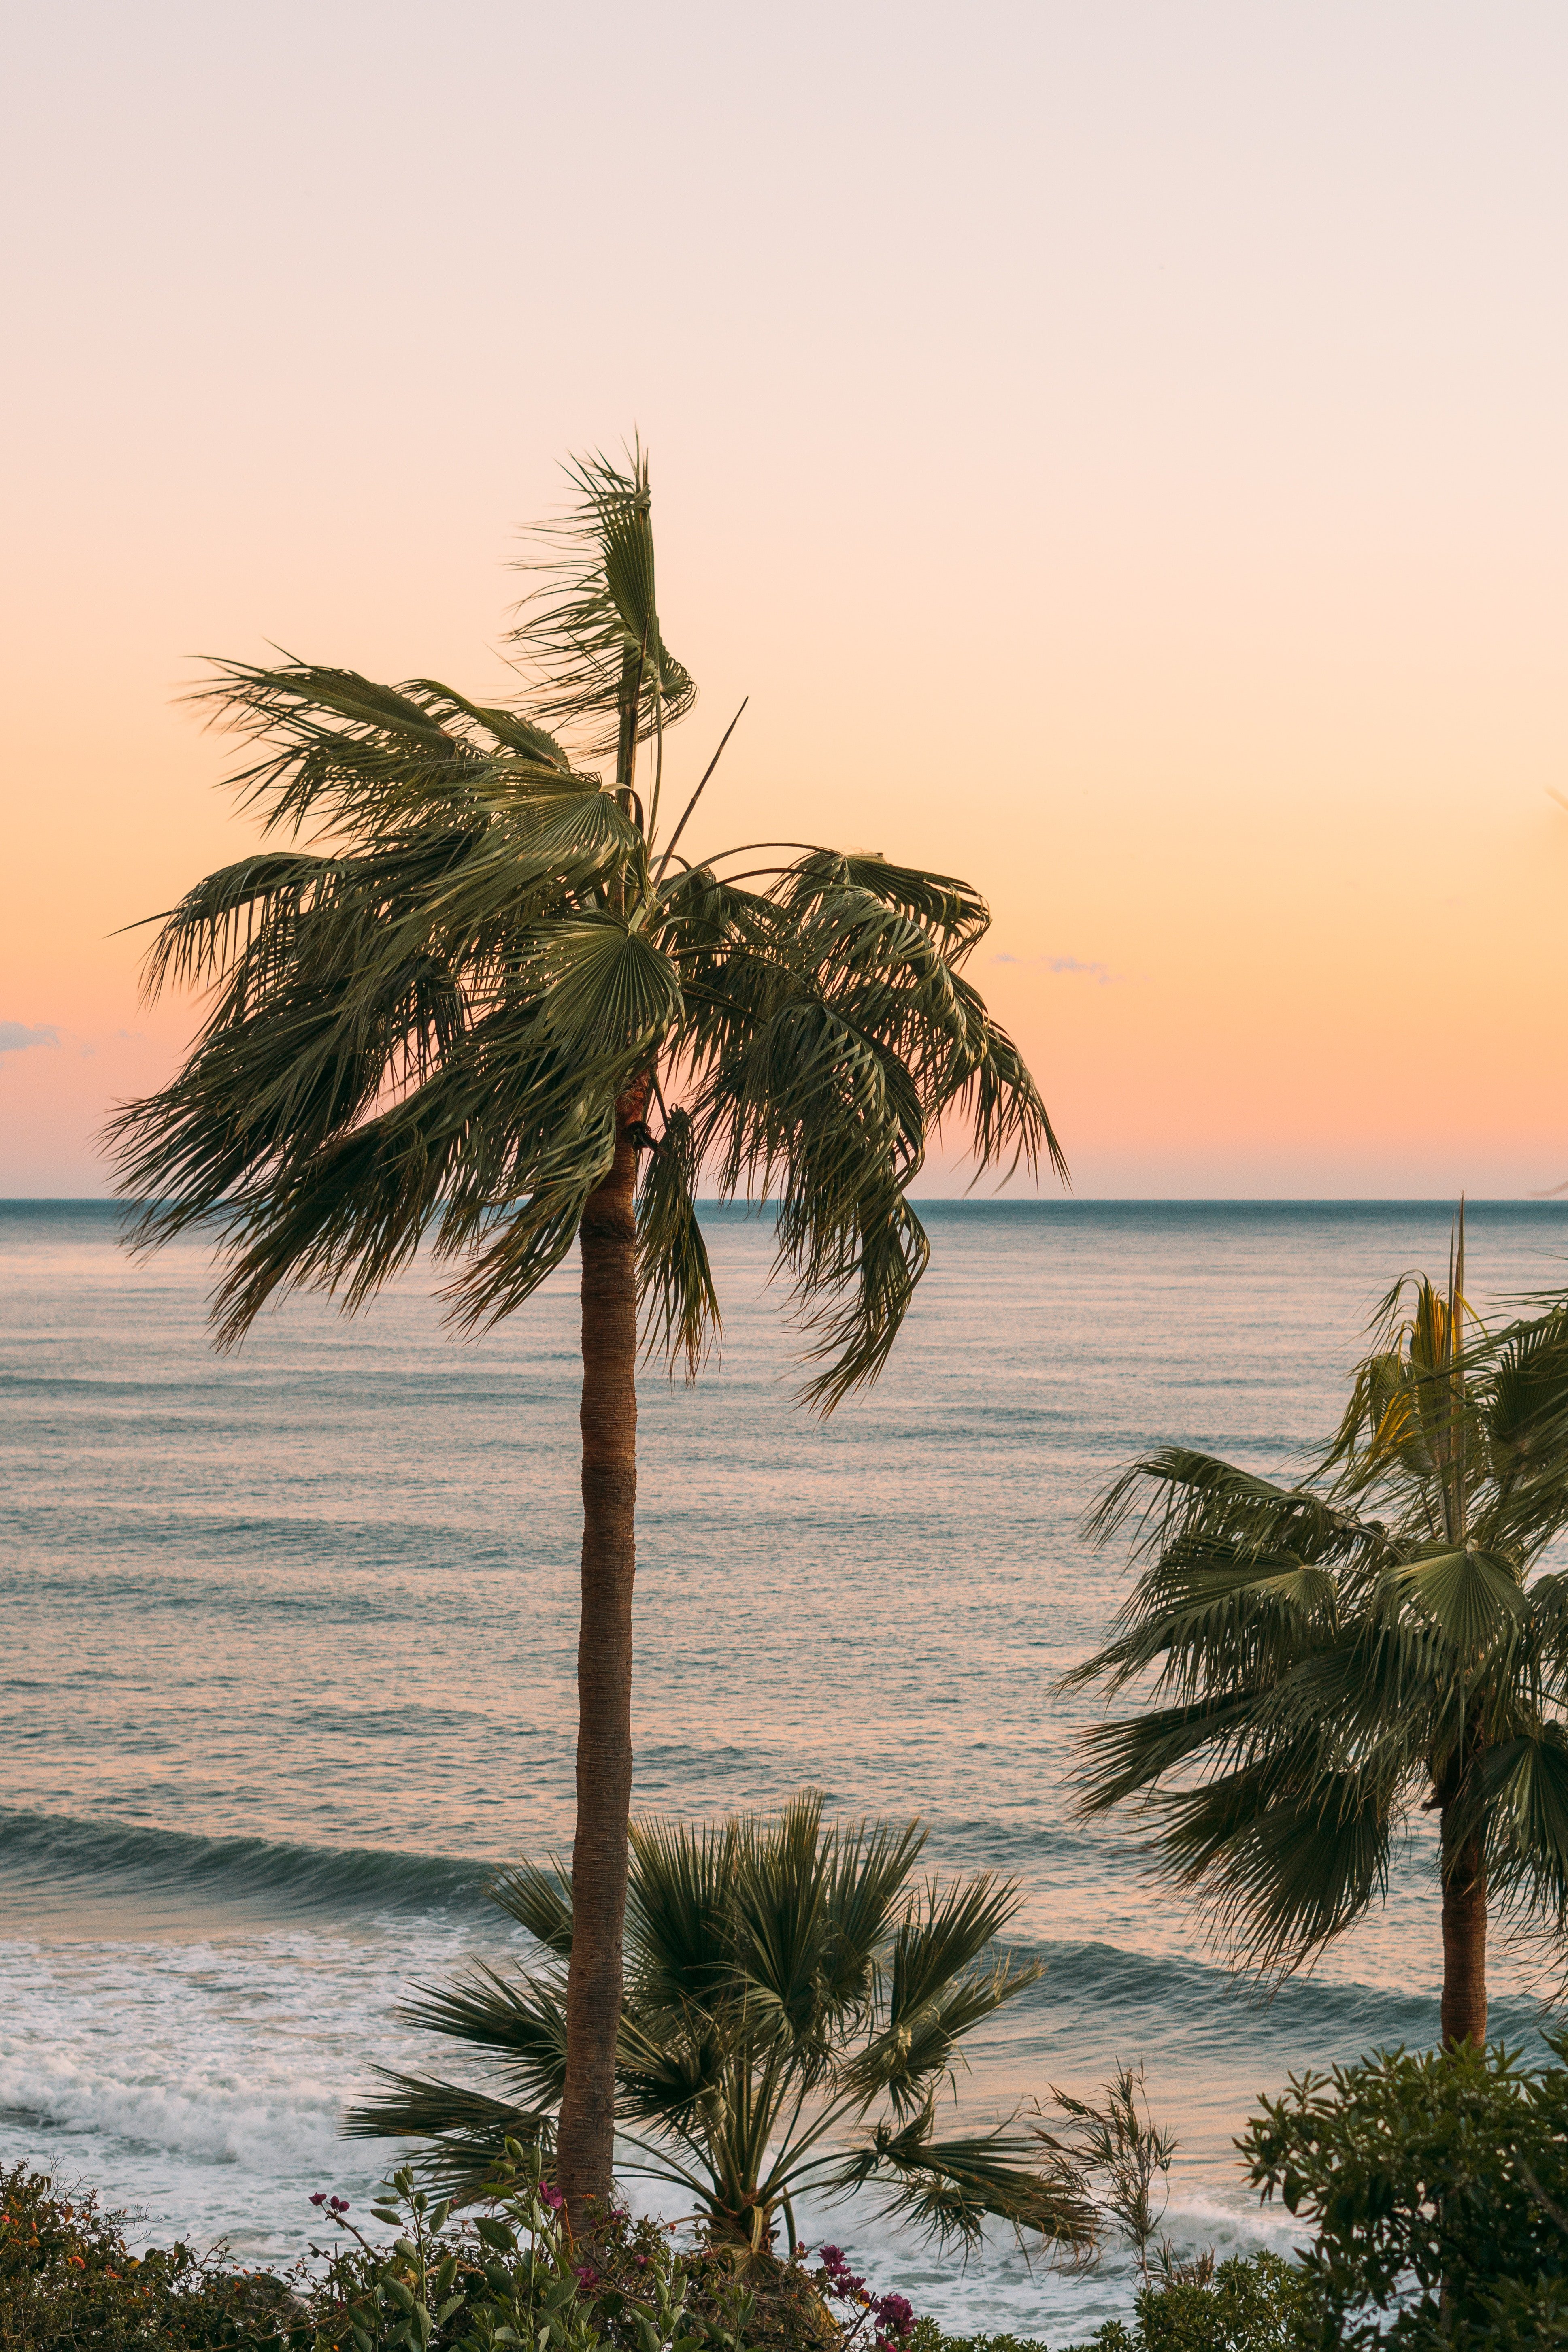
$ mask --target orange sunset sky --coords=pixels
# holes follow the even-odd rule
[[[14,19],[4,147],[10,229],[3,913],[0,928],[0,1194],[91,1194],[108,1188],[92,1137],[109,1105],[163,1078],[193,1024],[189,1001],[142,1005],[133,923],[253,837],[218,787],[233,751],[178,705],[203,654],[301,656],[495,695],[520,526],[559,503],[559,457],[640,431],[652,449],[665,634],[703,689],[677,745],[692,780],[743,693],[752,703],[707,799],[713,838],[822,837],[962,873],[987,891],[996,919],[973,970],[1039,1076],[1082,1195],[1512,1195],[1568,1179],[1568,16],[1560,5],[1399,0],[1034,0],[1034,5],[544,6],[524,0],[67,5]],[[939,1154],[923,1189],[956,1189]]]

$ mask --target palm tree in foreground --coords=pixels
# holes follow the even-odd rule
[[[632,1826],[625,2003],[617,2039],[618,2116],[629,2169],[665,2180],[693,2199],[715,2242],[767,2251],[782,2212],[792,2253],[798,2240],[793,2200],[805,2193],[831,2199],[867,2184],[886,2189],[889,2206],[938,2232],[973,2243],[988,2217],[1073,2249],[1090,2242],[1094,2218],[1076,2165],[1007,2127],[939,2138],[935,2106],[968,2035],[1038,1980],[1039,1966],[983,1957],[1017,1911],[1017,1887],[984,1874],[942,1885],[913,1877],[925,1839],[919,1823],[823,1826],[821,1798],[806,1792],[773,1819],[744,1816],[707,1830],[648,1821]],[[473,2196],[492,2176],[507,2140],[547,2136],[566,2088],[568,1980],[574,1925],[571,1882],[562,1868],[521,1864],[492,1884],[491,1897],[542,1947],[543,1965],[514,1973],[477,1967],[447,1989],[423,1989],[405,2018],[485,2053],[502,2095],[426,2077],[384,2074],[393,2089],[350,2115],[350,2133],[426,2137],[431,2169],[449,2193]]]
[[[339,668],[221,665],[209,698],[257,752],[235,782],[278,842],[205,878],[161,922],[147,978],[208,987],[212,1005],[185,1064],[163,1090],[121,1111],[112,1127],[121,1191],[144,1204],[134,1239],[151,1248],[195,1226],[216,1234],[225,1270],[212,1309],[219,1345],[237,1343],[267,1302],[309,1285],[359,1308],[426,1240],[458,1270],[447,1296],[458,1327],[483,1328],[513,1311],[577,1245],[582,1264],[583,1557],[573,1942],[558,2174],[573,2219],[610,2188],[627,1846],[639,1298],[648,1348],[695,1370],[719,1331],[719,1310],[695,1206],[696,1181],[776,1204],[776,1254],[820,1367],[806,1393],[822,1412],[881,1370],[928,1257],[927,1237],[906,1194],[938,1121],[962,1124],[979,1168],[1061,1161],[1034,1081],[961,969],[988,926],[985,902],[960,880],[796,842],[752,844],[692,861],[685,829],[714,762],[668,825],[664,739],[694,701],[693,679],[667,649],[657,608],[647,466],[639,452],[626,471],[597,457],[572,469],[582,503],[563,525],[514,639],[530,707],[483,707],[429,679],[389,688]],[[584,763],[613,759],[612,782]]]
[[[1155,1704],[1087,1734],[1086,1811],[1136,1801],[1153,1823],[1152,1855],[1164,1874],[1197,1895],[1237,1958],[1272,1972],[1307,1963],[1385,1892],[1392,1844],[1417,1811],[1438,1814],[1445,2044],[1485,2043],[1488,1906],[1562,1940],[1568,1916],[1568,1580],[1541,1561],[1568,1521],[1568,1308],[1562,1305],[1488,1341],[1465,1306],[1462,1212],[1447,1286],[1410,1276],[1382,1303],[1376,1348],[1358,1368],[1340,1431],[1303,1484],[1276,1485],[1209,1455],[1171,1448],[1133,1464],[1100,1500],[1089,1528],[1103,1542],[1131,1522],[1146,1567],[1106,1647],[1067,1677],[1068,1685],[1142,1686]]]

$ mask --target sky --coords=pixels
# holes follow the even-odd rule
[[[707,798],[711,841],[817,837],[961,874],[986,892],[995,919],[971,970],[1037,1073],[1082,1196],[1512,1196],[1568,1180],[1568,17],[1559,5],[1414,0],[1031,0],[1031,5],[547,6],[526,1],[61,4],[13,17],[2,141],[9,239],[0,967],[0,1197],[102,1193],[101,1119],[174,1070],[199,1008],[140,998],[141,922],[255,837],[223,787],[235,754],[181,703],[206,656],[299,656],[494,696],[522,527],[560,505],[562,457],[640,432],[652,453],[664,634],[702,689],[670,757],[695,777],[743,695],[750,705]],[[956,1190],[955,1156],[937,1150],[922,1188]]]

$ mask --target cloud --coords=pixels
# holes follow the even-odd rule
[[[30,1026],[17,1022],[0,1021],[0,1054],[36,1045],[58,1046],[59,1043],[58,1030],[51,1025]]]
[[[1004,952],[994,955],[992,960],[994,963],[1045,970],[1054,974],[1074,974],[1093,978],[1100,986],[1110,983],[1116,977],[1106,965],[1098,961],[1086,961],[1071,956],[1052,956],[1021,957]]]

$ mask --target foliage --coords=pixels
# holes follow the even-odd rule
[[[1094,2220],[1075,2164],[1007,2127],[942,2137],[936,2105],[969,2034],[1037,1980],[1038,1968],[985,1955],[1017,1909],[1017,1888],[985,1874],[943,1885],[914,1876],[925,1838],[918,1823],[824,1826],[821,1798],[807,1792],[776,1816],[742,1816],[703,1830],[657,1821],[635,1823],[626,1937],[626,1996],[616,2060],[621,2137],[637,2154],[626,2165],[673,2182],[695,2200],[715,2238],[764,2250],[783,2218],[792,2249],[797,2237],[791,2199],[804,2189],[832,2197],[867,2183],[885,2190],[888,2206],[945,2237],[973,2242],[987,2217],[1069,2248],[1088,2242]],[[496,2094],[424,2077],[384,2075],[393,2088],[350,2116],[351,2132],[424,2137],[434,2178],[460,2195],[484,2179],[503,2137],[544,2136],[563,2091],[565,1973],[573,1936],[568,1874],[523,1863],[495,1882],[493,1898],[539,1942],[545,1958],[525,1972],[476,1968],[447,1989],[425,1989],[406,2015],[484,2053],[495,2070]]]
[[[790,2264],[703,2244],[678,2257],[666,2227],[611,2208],[574,2240],[534,2154],[515,2146],[500,2166],[481,2210],[456,2217],[400,2171],[373,2202],[377,2242],[352,2218],[348,2200],[319,2194],[310,2201],[341,2235],[286,2275],[230,2268],[221,2252],[199,2260],[184,2246],[137,2259],[127,2251],[119,2217],[104,2217],[93,2200],[61,2200],[47,2178],[18,2168],[0,2176],[0,2344],[6,2352],[132,2352],[132,2347],[249,2347],[249,2352],[492,2352],[521,2344],[533,2352],[903,2352],[916,2322],[903,2297],[868,2295],[833,2247],[813,2269],[803,2248]]]
[[[1249,2258],[1172,2268],[1168,2274],[1142,2287],[1136,2299],[1136,2320],[1132,2329],[1114,2321],[1100,2330],[1079,2352],[1308,2352],[1304,2277],[1298,2266],[1264,2251]]]
[[[1302,2258],[1325,2343],[1489,2352],[1568,2343],[1568,2068],[1561,2063],[1528,2070],[1500,2047],[1489,2055],[1468,2043],[1454,2052],[1384,2053],[1327,2077],[1302,2075],[1253,2119],[1243,2145],[1255,2185],[1313,2223],[1316,2236]],[[1560,2062],[1568,2049],[1565,2038],[1553,2042]]]
[[[374,2244],[350,2219],[345,2200],[317,2199],[353,2242],[335,2249],[312,2298],[312,2331],[290,2338],[294,2352],[479,2352],[515,2342],[551,2352],[743,2352],[755,2299],[731,2279],[712,2282],[700,2314],[691,2307],[689,2266],[671,2255],[668,2235],[655,2223],[632,2224],[619,2209],[605,2210],[592,2231],[574,2240],[565,2225],[560,2196],[544,2181],[539,2153],[514,2143],[500,2154],[479,2214],[454,2219],[448,2202],[429,2198],[405,2168],[372,2207],[374,2221],[396,2233],[390,2243]]]
[[[0,2172],[0,2347],[5,2352],[75,2352],[90,2345],[98,2352],[123,2352],[143,2347],[185,2347],[185,2352],[253,2342],[275,2332],[278,2319],[301,2314],[286,2284],[268,2274],[235,2271],[218,2259],[199,2257],[184,2243],[136,2257],[124,2242],[121,2216],[105,2214],[90,2193],[59,2194],[49,2178],[19,2165]]]
[[[272,840],[196,886],[163,919],[147,968],[150,991],[184,982],[210,992],[205,1025],[175,1078],[114,1122],[121,1189],[143,1205],[138,1239],[150,1247],[197,1223],[216,1234],[227,1269],[214,1309],[221,1340],[237,1341],[267,1301],[307,1284],[358,1307],[428,1238],[459,1272],[449,1296],[458,1323],[481,1327],[515,1309],[563,1258],[614,1155],[618,1107],[637,1100],[636,1140],[648,1157],[637,1214],[647,1344],[694,1370],[719,1332],[719,1308],[694,1204],[700,1170],[720,1191],[776,1203],[776,1255],[822,1368],[808,1391],[824,1410],[882,1368],[929,1252],[908,1192],[938,1123],[962,1121],[980,1168],[1061,1161],[1033,1079],[962,970],[989,925],[985,902],[963,880],[815,845],[752,842],[692,861],[679,845],[713,763],[669,826],[665,736],[691,707],[696,688],[666,646],[657,606],[648,467],[638,450],[625,469],[598,456],[572,469],[579,506],[553,530],[552,555],[512,642],[532,708],[482,706],[430,679],[391,687],[321,665],[220,663],[206,699],[254,750],[235,782]],[[614,754],[608,781],[584,761]]]
[[[1110,2321],[1073,2352],[1317,2352],[1304,2332],[1304,2278],[1299,2267],[1264,2251],[1247,2259],[1168,2265],[1164,2275],[1145,2283],[1137,2294],[1135,2324]],[[963,2336],[945,2334],[923,2318],[914,2331],[909,2352],[1050,2352],[1044,2343],[1006,2334]]]
[[[1044,2146],[1075,2162],[1095,2186],[1097,2199],[1132,2249],[1141,2272],[1147,2277],[1151,2247],[1168,2202],[1168,2175],[1178,2145],[1172,2131],[1155,2124],[1148,2105],[1144,2068],[1119,2063],[1111,2080],[1102,2086],[1101,2102],[1084,2101],[1053,2084],[1051,2095],[1066,2119],[1059,2131],[1037,2130]]]
[[[1382,1303],[1375,1347],[1356,1370],[1342,1425],[1304,1480],[1279,1485],[1202,1453],[1170,1447],[1134,1463],[1100,1498],[1089,1528],[1102,1542],[1129,1526],[1144,1569],[1107,1646],[1067,1679],[1117,1693],[1136,1685],[1149,1704],[1089,1733],[1084,1801],[1090,1811],[1135,1801],[1152,1826],[1150,1855],[1162,1874],[1199,1896],[1236,1957],[1267,1970],[1296,1968],[1352,1925],[1384,1890],[1393,1843],[1419,1809],[1440,1809],[1444,1887],[1465,1872],[1518,1920],[1563,1935],[1568,1915],[1568,1579],[1540,1567],[1546,1546],[1568,1523],[1568,1306],[1489,1338],[1474,1326],[1463,1297],[1463,1230],[1447,1288],[1406,1276]]]

